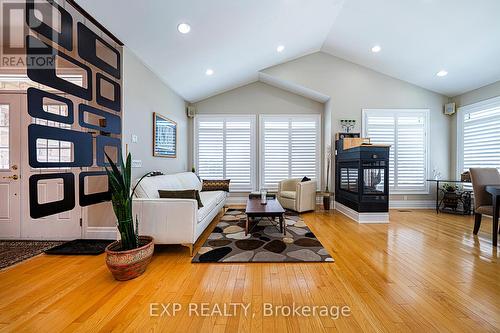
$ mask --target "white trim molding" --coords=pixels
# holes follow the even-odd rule
[[[115,227],[89,227],[87,226],[84,230],[84,239],[117,239],[118,235],[117,228]]]
[[[385,224],[389,223],[389,212],[383,213],[361,213],[354,210],[338,202],[334,202],[334,209],[340,213],[344,215],[358,223],[363,224],[375,224],[380,223]]]
[[[392,209],[435,209],[436,205],[436,204],[435,200],[390,200],[389,203],[389,208]]]

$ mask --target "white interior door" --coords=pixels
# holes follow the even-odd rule
[[[0,238],[4,239],[20,237],[20,210],[21,196],[20,163],[20,124],[21,100],[24,95],[20,94],[0,94]]]
[[[27,128],[30,123],[36,123],[42,125],[70,129],[79,129],[77,124],[70,125],[42,119],[31,118],[24,109],[22,120],[21,144],[24,148],[21,155],[22,173],[22,191],[23,195],[22,208],[21,237],[27,239],[50,239],[54,240],[61,239],[67,240],[81,237],[81,222],[82,210],[77,204],[73,210],[41,218],[35,219],[30,216],[29,201],[29,177],[34,174],[45,173],[73,172],[75,178],[75,195],[78,196],[78,184],[79,168],[64,168],[34,169],[29,166],[27,149],[28,145]],[[63,141],[40,139],[37,142],[37,157],[38,161],[61,162],[73,161],[74,156],[72,143]],[[39,204],[63,200],[63,186],[62,179],[52,179],[38,182],[38,192]],[[68,110],[66,105],[53,100],[44,100],[44,111],[62,115],[66,115]],[[24,99],[21,107],[26,108],[26,103]],[[76,100],[74,105],[78,105]]]

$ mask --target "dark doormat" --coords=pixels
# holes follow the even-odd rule
[[[89,239],[75,239],[77,240],[70,241],[44,251],[46,254],[57,255],[96,255],[104,253],[106,247],[110,244],[116,240]]]
[[[10,266],[17,263],[35,256],[49,249],[64,243],[63,241],[43,241],[21,240],[0,240],[0,269]]]

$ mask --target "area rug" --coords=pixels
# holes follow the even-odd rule
[[[38,241],[16,240],[2,240],[0,243],[0,269],[7,267],[37,255],[43,252],[48,249],[52,248],[61,244],[65,242],[59,241]]]
[[[334,261],[316,237],[307,226],[302,218],[296,213],[289,211],[285,212],[285,221],[287,225],[287,232],[284,236],[269,218],[261,218],[246,237],[244,232],[246,216],[242,210],[234,209],[228,209],[208,238],[192,260],[193,263],[204,263],[225,262],[230,263],[253,262],[330,262]]]
[[[89,239],[77,239],[72,241],[66,242],[62,244],[52,248],[45,251],[46,254],[59,255],[98,255],[104,253],[106,247],[115,240]]]

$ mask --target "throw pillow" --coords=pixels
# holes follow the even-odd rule
[[[203,206],[198,190],[158,190],[158,191],[160,198],[176,198],[189,199],[193,199],[197,200],[198,206],[198,208],[202,208]]]
[[[302,182],[310,181],[311,179],[306,176],[305,175],[301,181]]]
[[[229,192],[229,189],[230,179],[226,179],[228,180],[203,180],[202,187],[202,191],[220,191],[218,190]]]

